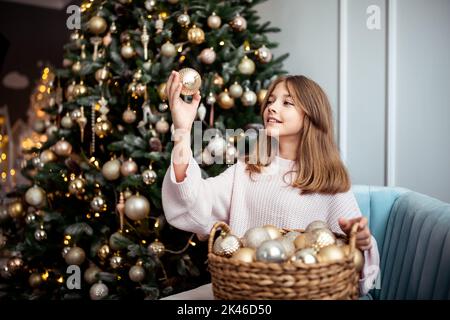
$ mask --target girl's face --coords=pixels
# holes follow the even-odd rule
[[[279,82],[268,98],[266,108],[264,109],[263,116],[265,128],[268,136],[279,137],[293,136],[296,135],[298,136],[303,124],[304,112],[300,107],[295,105],[293,97],[291,97],[287,89],[285,82]]]

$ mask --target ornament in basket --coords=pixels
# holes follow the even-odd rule
[[[364,263],[364,257],[361,251],[355,247],[356,239],[357,224],[353,225],[349,239],[342,235],[333,233],[324,221],[314,221],[304,230],[294,230],[282,229],[269,225],[249,229],[242,238],[235,236],[229,226],[223,222],[217,222],[213,227],[209,236],[208,249],[208,269],[211,274],[213,292],[216,299],[231,300],[266,300],[273,299],[284,300],[307,299],[357,299],[359,295],[358,281],[360,272]],[[221,230],[220,236],[215,239],[217,230]]]

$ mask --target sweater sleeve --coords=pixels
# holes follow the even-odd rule
[[[173,152],[171,158],[171,163],[164,177],[162,188],[162,203],[164,212],[168,223],[179,229],[195,233],[201,238],[203,238],[210,233],[211,229],[215,222],[222,221],[229,223],[229,213],[230,209],[233,183],[236,164],[228,168],[218,176],[203,179],[201,175],[201,170],[195,159],[191,155],[184,180],[180,182],[176,181],[173,165]]]
[[[327,222],[334,232],[342,233],[338,220],[342,217],[350,219],[362,216],[362,215],[353,192],[350,189],[349,191],[333,195],[329,207],[328,220]],[[372,246],[370,250],[364,251],[365,262],[361,275],[359,283],[360,294],[365,295],[374,287],[379,271],[380,259],[376,239],[372,236],[371,238]]]

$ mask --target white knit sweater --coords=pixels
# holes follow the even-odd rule
[[[299,195],[299,189],[289,185],[296,174],[287,174],[283,182],[283,175],[296,166],[294,161],[276,156],[270,165],[262,170],[262,174],[255,174],[252,180],[245,170],[245,163],[240,160],[218,176],[202,179],[201,170],[195,159],[191,156],[185,179],[181,182],[176,182],[174,170],[172,164],[168,169],[164,178],[162,189],[162,204],[168,223],[182,230],[196,233],[200,236],[208,235],[215,222],[220,221],[227,222],[234,234],[240,237],[250,228],[270,224],[281,228],[296,229],[304,229],[311,221],[322,220],[328,223],[332,231],[342,233],[338,223],[338,217],[353,218],[362,215],[352,191],[330,195],[319,194]],[[365,252],[365,263],[360,284],[361,294],[366,294],[373,285],[378,274],[379,256],[376,241],[372,236],[372,249]],[[171,163],[173,163],[173,153]]]

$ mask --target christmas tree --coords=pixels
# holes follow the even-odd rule
[[[201,166],[205,177],[217,175],[237,159],[236,142],[246,135],[225,136],[225,129],[254,127],[261,123],[260,106],[270,82],[284,72],[281,65],[287,54],[274,59],[270,50],[277,46],[269,40],[268,33],[280,31],[268,22],[260,23],[255,7],[261,0],[206,1],[156,0],[90,1],[81,5],[81,29],[72,33],[70,41],[65,47],[64,69],[48,71],[49,80],[42,89],[51,96],[44,110],[51,120],[35,125],[48,136],[45,142],[29,151],[32,156],[24,163],[21,173],[30,180],[30,184],[20,185],[3,200],[0,210],[3,248],[0,258],[1,292],[11,298],[34,299],[126,298],[155,299],[200,285],[209,281],[206,263],[207,247],[194,235],[174,228],[165,222],[161,199],[161,184],[170,162],[172,146],[170,112],[165,94],[165,83],[173,69],[193,68],[201,77],[200,92],[203,98],[198,110],[198,119],[204,129],[215,128],[218,134],[212,141],[202,143],[203,151],[195,155]],[[212,157],[226,154],[226,164],[213,164]]]

